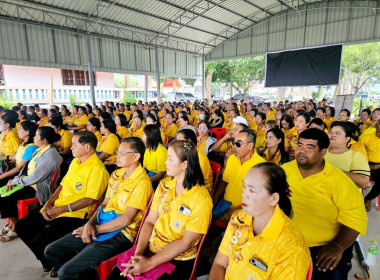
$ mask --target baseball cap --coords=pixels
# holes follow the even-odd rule
[[[238,116],[232,120],[234,121],[232,122],[236,123],[240,123],[245,125],[248,126],[248,122],[247,121],[244,117],[240,116]]]

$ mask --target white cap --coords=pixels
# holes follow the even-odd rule
[[[245,125],[248,126],[248,122],[247,121],[244,117],[240,116],[238,116],[232,120],[234,121],[232,122],[236,123],[240,123]]]

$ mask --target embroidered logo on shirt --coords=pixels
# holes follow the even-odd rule
[[[77,191],[81,191],[82,189],[82,183],[78,182],[77,184],[76,182],[75,188]]]
[[[177,229],[179,229],[181,225],[180,221],[177,220],[174,225]]]

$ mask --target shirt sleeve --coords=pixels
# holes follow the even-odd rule
[[[33,145],[28,146],[25,150],[23,155],[22,156],[22,160],[29,161],[32,157],[33,153],[37,150],[37,147]]]
[[[106,188],[109,181],[109,175],[107,171],[103,166],[99,166],[98,168],[94,168],[90,174],[89,178],[87,182],[87,188],[85,197],[87,197],[95,200],[99,200]]]
[[[166,148],[162,147],[159,152],[158,154],[157,161],[157,168],[158,172],[165,172],[166,170],[166,165],[165,163],[167,159],[168,155],[168,150],[167,152]]]
[[[65,133],[62,140],[63,146],[63,148],[67,148],[72,146],[72,135],[71,135],[67,133]]]
[[[112,137],[113,138],[107,139],[107,140],[104,144],[104,148],[103,152],[112,155],[115,153],[116,149],[118,149],[119,145],[119,141],[116,136],[116,138]]]
[[[202,190],[202,195],[197,196],[197,199],[193,200],[195,201],[194,206],[191,212],[190,217],[186,224],[185,230],[202,234],[206,234],[208,229],[212,208],[212,201],[206,189],[202,187],[203,188],[199,188],[200,193]]]
[[[155,192],[152,203],[151,208],[151,210],[156,211],[158,211],[159,201],[159,197],[161,193],[162,183],[161,181]]]
[[[231,221],[236,218],[237,212],[235,212],[232,216],[226,230],[221,243],[219,247],[219,252],[226,256],[229,256],[230,252],[230,248],[231,240],[235,232],[234,228],[232,225]]]
[[[226,167],[223,173],[223,181],[227,182],[227,184],[230,180],[230,173],[232,169],[232,157],[230,156],[227,161]]]
[[[150,197],[153,190],[152,189],[150,181],[145,180],[141,180],[140,183],[137,184],[127,202],[127,207],[130,207],[142,210],[145,210],[147,206]]]
[[[370,176],[370,169],[368,163],[368,162],[362,153],[358,152],[354,152],[353,160],[352,161],[350,171],[351,172],[362,175]]]
[[[8,149],[6,150],[4,149],[3,153],[7,156],[14,156],[16,153],[20,145],[20,140],[18,138],[14,137],[7,139],[7,145],[6,145]]]

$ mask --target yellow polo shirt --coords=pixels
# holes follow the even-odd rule
[[[118,137],[114,134],[112,133],[107,137],[103,136],[102,140],[98,143],[96,151],[97,153],[101,153],[103,152],[112,155],[105,159],[104,164],[116,164],[116,151],[120,145]]]
[[[334,117],[329,117],[331,118],[327,119],[326,118],[323,120],[324,122],[327,126],[328,130],[330,130],[332,122],[336,121],[338,120]]]
[[[175,138],[178,128],[177,127],[173,122],[170,126],[165,128],[164,130],[164,134],[166,137]]]
[[[4,133],[1,141],[2,143],[2,153],[6,156],[13,156],[16,154],[19,147],[22,142],[18,137],[14,130],[12,128],[6,136]]]
[[[129,136],[129,132],[127,128],[127,127],[124,126],[120,126],[117,130],[117,134],[119,135],[121,139],[127,138]]]
[[[287,180],[292,192],[291,200],[293,209],[293,215],[292,219],[299,229],[305,238],[309,247],[322,246],[334,239],[339,231],[341,224],[353,229],[363,235],[366,233],[367,221],[367,215],[365,210],[363,197],[356,186],[348,176],[325,160],[325,165],[322,171],[316,174],[303,178],[298,167],[297,161],[294,160],[281,166],[285,171],[287,176]]]
[[[68,148],[72,146],[72,141],[73,135],[70,131],[63,129],[62,128],[60,132],[61,138],[61,139],[55,143],[57,145],[63,148]]]
[[[168,177],[160,181],[160,183],[155,192],[151,208],[151,210],[158,212],[159,216],[154,225],[152,233],[149,242],[149,250],[154,253],[157,253],[170,243],[183,237],[185,230],[196,233],[202,234],[206,234],[208,229],[212,208],[212,201],[208,192],[204,186],[194,186],[190,189],[186,189],[183,193],[177,196],[175,194],[175,190],[176,178]],[[196,257],[199,240],[195,242],[194,246],[175,258],[175,260],[188,260]],[[181,212],[181,208],[186,209]]]
[[[142,125],[140,129],[136,130],[136,128],[132,127],[130,133],[130,135],[128,136],[135,137],[142,138],[142,137],[144,126]]]
[[[223,181],[227,182],[228,184],[225,191],[224,198],[226,201],[230,201],[232,203],[231,207],[240,206],[242,203],[243,181],[248,171],[254,166],[261,163],[266,161],[255,152],[250,159],[245,162],[241,164],[240,158],[238,158],[233,154],[229,157],[227,162],[226,167],[223,173]]]
[[[266,149],[264,152],[263,156],[262,156],[267,162],[271,162],[274,163],[278,165],[280,165],[281,158],[281,154],[280,151],[277,151],[275,155],[274,155],[272,159],[270,159],[269,153],[269,149]]]
[[[253,218],[241,210],[236,211],[232,216],[225,233],[221,244],[218,251],[229,258],[228,266],[226,272],[225,279],[230,280],[239,279],[278,280],[305,280],[310,264],[310,254],[309,249],[305,240],[301,233],[295,225],[283,212],[277,205],[271,219],[261,234],[255,236],[253,232]],[[253,265],[249,262],[253,257],[259,261],[268,268],[266,272]]]
[[[199,151],[198,149],[198,153],[199,161],[200,165],[204,179],[204,185],[210,194],[212,194],[213,188],[213,175],[210,163],[208,158],[204,152],[202,151],[204,150]]]
[[[43,118],[41,118],[39,122],[39,127],[47,126],[49,121],[49,118],[47,117]]]
[[[345,172],[351,172],[363,175],[370,176],[370,170],[368,162],[362,153],[355,151],[349,150],[341,154],[336,154],[330,153],[329,149],[328,149],[325,156],[325,159],[334,166]]]
[[[256,127],[255,133],[256,131],[256,140],[255,147],[258,152],[263,151],[265,149],[266,143],[265,144],[266,138],[265,127],[263,126],[258,132]]]
[[[103,137],[99,131],[96,131],[94,134],[96,137],[98,141],[98,144],[101,140],[102,142],[102,137]]]
[[[292,128],[287,131],[286,132],[283,128],[282,130],[284,133],[284,142],[285,148],[289,148],[290,146],[290,142],[291,142],[293,138],[298,137],[297,132],[295,127]]]
[[[78,116],[75,120],[73,124],[77,126],[78,127],[84,125],[86,126],[88,122],[89,119],[87,115],[86,114],[80,117]],[[84,129],[86,128],[82,129],[82,131],[86,130]]]
[[[269,111],[266,115],[266,120],[275,120],[275,112],[273,111]]]
[[[62,189],[57,200],[53,203],[55,207],[62,207],[84,198],[90,198],[95,200],[99,200],[106,189],[109,178],[109,175],[103,164],[94,153],[93,155],[88,158],[85,162],[81,163],[78,158],[74,158],[67,173],[61,183]],[[93,205],[71,212],[65,212],[57,217],[72,217],[84,219],[85,218],[89,218],[94,209],[94,205]]]
[[[364,145],[361,142],[357,142],[354,140],[352,138],[348,145],[350,148],[350,150],[356,151],[362,153],[364,157],[368,160],[368,155]]]
[[[162,145],[158,144],[156,151],[152,151],[148,149],[145,150],[143,164],[145,168],[151,172],[157,173],[160,172],[164,172],[166,171],[166,167],[165,163],[168,157],[168,152],[166,148]]]
[[[64,116],[63,119],[63,124],[67,124],[66,125],[69,123],[70,116]]]
[[[359,138],[359,141],[365,136],[373,133],[376,132],[376,127],[371,127],[367,128],[363,133],[362,132]]]
[[[125,111],[124,114],[126,117],[128,122],[130,120],[132,113],[132,111]]]
[[[376,132],[371,134],[370,134],[363,137],[360,141],[360,142],[365,148],[368,154],[368,159],[370,162],[379,163],[380,163],[380,138],[376,137]]]
[[[124,228],[121,232],[133,243],[137,233],[146,208],[153,190],[151,184],[150,179],[140,164],[127,179],[123,180],[123,175],[126,171],[122,168],[117,170],[112,173],[109,181],[106,196],[110,200],[104,210],[105,211],[115,211],[116,214],[124,214],[128,206],[139,210],[134,218],[129,225]]]
[[[77,118],[78,117],[80,116],[71,114],[68,120],[68,125],[71,126],[72,126]]]

